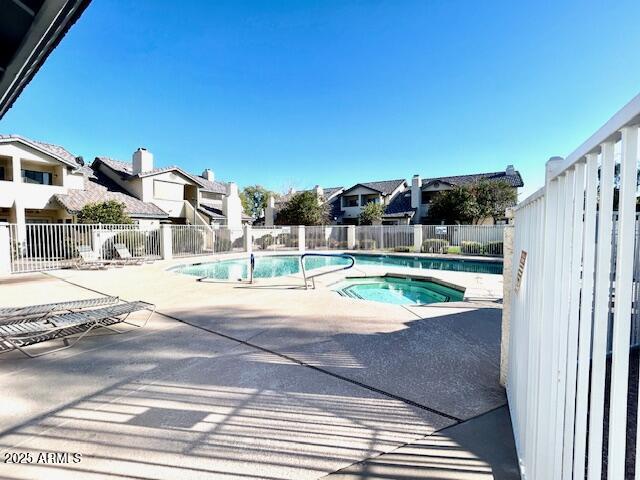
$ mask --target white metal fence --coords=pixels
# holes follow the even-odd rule
[[[503,252],[504,225],[425,225],[422,227],[423,251],[437,251],[434,253],[442,253],[438,250],[451,250],[465,254],[479,255],[502,256]]]
[[[172,237],[172,252],[175,257],[180,257],[194,255],[213,254],[213,229],[208,226],[184,225],[171,225]]]
[[[155,227],[143,227],[136,225],[74,224],[26,224],[21,228],[13,223],[9,228],[9,242],[11,271],[15,273],[50,270],[70,267],[76,264],[79,256],[77,248],[81,246],[89,246],[100,259],[112,259],[115,255],[114,243],[124,243],[134,257],[160,258],[160,244],[159,229]]]
[[[299,228],[296,226],[280,226],[278,227],[252,227],[252,249],[257,251],[264,250],[272,251],[277,250],[297,250],[299,247]]]
[[[90,224],[28,224],[22,227],[12,224],[9,228],[9,241],[11,271],[15,273],[66,268],[76,265],[79,257],[77,250],[78,246],[89,246],[99,259],[111,259],[116,257],[114,243],[124,243],[135,257],[162,258],[164,241],[163,234],[168,228],[170,248],[172,257],[182,257],[247,251],[248,243],[245,237],[250,231],[250,248],[255,251],[333,250],[353,250],[422,252],[429,253],[459,253],[477,255],[502,255],[503,226],[431,226],[409,225],[343,226],[298,226],[252,227],[247,230],[198,225],[168,225],[149,227],[135,224],[125,225]]]
[[[344,250],[348,248],[348,226],[305,226],[305,246],[307,249],[314,250],[318,249],[327,250],[337,249]]]
[[[365,250],[412,250],[414,247],[414,241],[415,225],[372,225],[370,226],[360,226],[356,228],[355,243],[354,248]]]
[[[548,163],[545,186],[517,207],[515,219],[513,295],[512,293],[507,389],[517,449],[524,477],[528,479],[607,479],[640,478],[637,413],[638,393],[637,353],[630,349],[632,328],[638,309],[637,287],[636,202],[638,162],[638,121],[640,117],[640,99],[639,95],[566,159],[557,159]],[[613,221],[613,209],[618,208],[618,221]],[[631,358],[633,376],[629,376]]]

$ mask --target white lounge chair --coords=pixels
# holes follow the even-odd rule
[[[102,297],[71,301],[35,305],[20,307],[6,307],[0,308],[0,324],[20,323],[29,320],[43,319],[54,314],[69,312],[80,311],[84,309],[99,307],[114,304],[118,302],[118,297],[112,296],[104,296]]]
[[[103,269],[110,265],[114,264],[114,262],[101,259],[95,253],[90,246],[86,245],[77,245],[76,249],[79,255],[79,257],[75,265],[79,269],[83,268],[92,269]]]
[[[118,333],[123,333],[112,326],[122,322],[137,327],[144,327],[155,310],[155,306],[143,301],[128,302],[87,310],[67,312],[45,318],[37,318],[19,322],[0,323],[0,343],[6,352],[16,349],[31,358],[72,347],[90,332],[96,328],[103,327]],[[76,335],[72,342],[66,345],[36,354],[29,353],[24,347],[49,340],[65,338]],[[131,313],[148,309],[149,313],[140,325],[127,320]]]
[[[124,264],[129,265],[142,265],[149,258],[145,256],[141,257],[134,257],[131,253],[126,244],[122,243],[115,243],[114,248],[119,258]]]

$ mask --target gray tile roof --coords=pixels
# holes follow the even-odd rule
[[[86,204],[113,200],[120,202],[124,204],[126,213],[133,217],[158,218],[167,218],[168,214],[154,204],[142,201],[128,194],[104,175],[99,172],[95,172],[88,167],[82,167],[82,170],[85,175],[85,190],[70,189],[67,194],[55,194],[54,197],[58,202],[64,208],[70,213],[78,213]]]
[[[344,189],[345,188],[341,186],[339,187],[331,187],[323,188],[324,197],[329,198],[336,193]]]
[[[354,189],[359,186],[363,186],[365,187],[381,193],[383,195],[388,195],[394,192],[401,184],[406,183],[406,179],[397,179],[395,180],[389,180],[369,182],[356,184],[345,191],[344,193]]]
[[[522,187],[524,184],[519,171],[515,171],[513,175],[509,175],[504,171],[499,172],[494,172],[464,175],[454,176],[438,177],[430,178],[422,180],[422,186],[424,186],[435,181],[446,183],[456,186],[461,186],[479,181],[479,180],[500,181],[504,181],[513,187]]]
[[[226,219],[226,218],[222,210],[213,206],[213,205],[202,202],[201,201],[199,210],[208,216],[214,219]],[[249,221],[254,219],[252,217],[247,215],[243,212],[241,215],[243,220]]]
[[[133,174],[133,168],[131,163],[117,160],[107,157],[96,157],[96,160],[104,164],[111,169],[127,179],[134,177],[141,178],[171,171],[176,171],[200,185],[203,190],[208,192],[226,194],[227,190],[227,183],[219,181],[209,181],[197,175],[191,174],[176,166],[161,167],[155,168],[149,171],[140,173],[136,175]]]
[[[61,146],[44,142],[34,140],[18,135],[11,134],[9,135],[3,134],[5,135],[0,135],[0,143],[7,143],[16,141],[32,147],[43,152],[53,157],[74,168],[79,168],[80,165],[78,164],[74,155]]]
[[[200,176],[192,174],[188,174],[193,180],[201,185],[203,190],[207,192],[225,194],[227,193],[227,188],[228,184],[224,182],[220,181],[210,181]]]
[[[389,216],[402,217],[407,216],[411,217],[415,214],[415,209],[411,207],[411,190],[406,190],[395,195],[388,204],[385,209],[384,216],[389,217]]]
[[[160,167],[144,172],[137,174],[133,174],[133,168],[131,163],[113,159],[108,157],[95,157],[97,161],[101,162],[124,177],[135,177],[140,178],[166,172],[176,170],[178,171],[187,177],[191,178],[192,177],[177,166]]]
[[[222,210],[211,205],[206,203],[200,203],[200,208],[198,209],[204,212],[202,213],[204,213],[210,217],[216,219],[224,219],[226,218]]]

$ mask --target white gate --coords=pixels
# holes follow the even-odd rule
[[[634,400],[628,404],[631,327],[638,307],[636,265],[636,202],[638,162],[638,125],[640,118],[640,99],[639,95],[566,159],[553,159],[548,163],[545,187],[518,205],[515,216],[514,269],[511,311],[507,389],[517,448],[523,474],[528,479],[565,479],[578,478],[601,479],[604,459],[606,478],[613,480],[627,478],[631,473],[629,466],[636,462],[635,479],[640,477],[638,446],[629,448],[637,436],[637,423],[627,432],[627,419],[637,418],[637,391],[631,396]],[[612,221],[614,208],[618,210],[617,222]]]

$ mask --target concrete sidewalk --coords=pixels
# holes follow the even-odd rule
[[[0,417],[2,451],[38,453],[44,451],[82,453],[80,463],[0,465],[1,478],[237,478],[294,479],[317,478],[336,472],[352,475],[369,460],[400,453],[411,445],[431,445],[411,454],[430,458],[436,446],[428,441],[445,438],[458,443],[461,458],[473,458],[473,478],[485,478],[493,472],[506,479],[513,471],[470,442],[455,439],[463,427],[486,439],[492,438],[478,416],[505,405],[504,393],[498,384],[500,310],[496,305],[466,304],[408,309],[344,299],[324,289],[309,292],[296,288],[250,288],[226,284],[202,284],[151,265],[98,272],[55,272],[67,281],[43,274],[15,276],[0,284],[0,302],[4,305],[94,297],[95,291],[154,302],[162,314],[155,314],[147,328],[118,335],[99,332],[69,350],[31,360],[12,353],[0,356],[0,386],[6,394]],[[513,442],[503,416],[494,422],[507,446],[497,448],[508,462]]]

